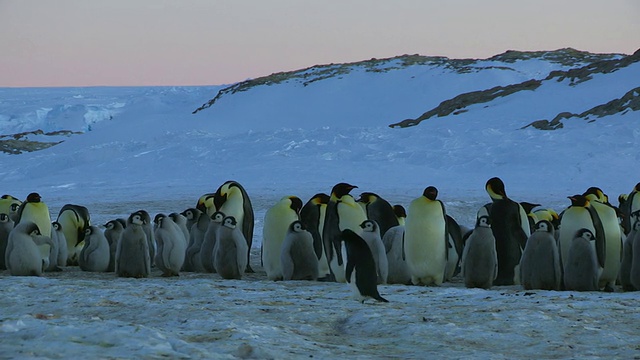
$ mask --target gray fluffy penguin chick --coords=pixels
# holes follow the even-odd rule
[[[359,225],[362,229],[361,237],[364,239],[371,250],[376,265],[376,269],[378,276],[377,284],[386,284],[388,276],[388,262],[384,244],[383,243],[380,234],[380,228],[376,222],[372,220],[365,220]]]
[[[66,266],[68,257],[68,244],[60,223],[55,220],[52,224],[51,234],[52,240],[55,236],[57,238],[53,241],[56,241],[58,245],[58,257],[57,262],[58,266]]]
[[[235,218],[231,216],[226,216],[223,221],[223,225],[218,232],[218,236],[214,250],[214,264],[217,271],[223,279],[240,279],[246,268],[248,246],[243,234],[237,226]]]
[[[5,262],[10,274],[14,276],[41,276],[43,272],[43,260],[38,245],[47,244],[52,246],[52,240],[48,237],[41,235],[40,231],[35,223],[30,221],[24,221],[19,224],[10,232],[7,247],[5,254]]]
[[[182,232],[184,237],[185,243],[185,248],[189,247],[188,246],[188,242],[190,237],[189,233],[189,229],[187,227],[187,217],[182,214],[174,212],[174,213],[169,214],[169,216],[178,226]]]
[[[299,221],[294,221],[290,226],[284,239],[282,244],[281,259],[281,267],[283,276],[283,280],[317,280],[319,272],[317,255],[314,248],[314,240],[312,234],[304,228],[304,225]]]
[[[403,244],[404,236],[404,225],[399,225],[389,229],[382,238],[386,253],[388,265],[388,269],[387,284],[411,284],[411,276],[404,255],[404,248]]]
[[[128,217],[127,224],[118,242],[116,253],[115,269],[117,276],[124,277],[145,278],[149,276],[151,263],[149,256],[149,247],[146,235],[143,227],[145,220],[144,214],[138,212],[134,212]]]
[[[214,273],[216,272],[213,259],[213,252],[216,243],[218,230],[222,225],[225,215],[219,211],[215,211],[210,217],[207,229],[204,236],[199,255],[200,255],[200,262],[205,272]]]
[[[564,280],[565,290],[574,291],[595,291],[599,290],[598,282],[599,278],[599,266],[595,249],[596,238],[592,232],[585,228],[578,230],[572,240],[568,251],[567,260],[564,266]]]
[[[84,271],[97,272],[106,272],[109,264],[110,254],[109,245],[107,240],[102,231],[101,231],[95,226],[89,226],[85,231],[84,247],[83,248],[78,259],[80,269]]]
[[[146,235],[148,244],[150,261],[152,268],[154,265],[155,255],[157,251],[152,222],[150,215],[147,211],[143,210],[136,211],[143,217],[144,223],[142,226]]]
[[[124,227],[119,220],[111,220],[105,224],[105,228],[104,235],[107,240],[109,244],[110,254],[110,260],[107,272],[115,272],[115,256],[117,248],[118,241],[121,235],[124,231]]]
[[[14,223],[10,219],[8,214],[0,213],[0,270],[6,270],[5,256],[9,235],[11,231],[14,227]]]
[[[60,258],[61,246],[62,245],[59,240],[58,234],[55,229],[53,222],[51,225],[50,233],[51,235],[52,244],[50,248],[49,259],[49,264],[45,271],[48,272],[52,272],[63,271],[58,265],[66,265],[66,253],[65,255],[64,262],[59,263]],[[66,251],[66,240],[65,238],[64,250]]]
[[[488,215],[482,215],[477,219],[475,227],[467,240],[463,253],[461,270],[466,288],[477,288],[490,289],[497,276],[498,264],[495,240],[490,224],[490,219]]]
[[[623,244],[623,253],[622,260],[620,265],[619,276],[620,285],[622,285],[624,291],[636,291],[637,289],[631,283],[630,277],[632,264],[633,260],[633,240],[637,232],[640,231],[640,222],[636,220],[636,222],[632,224],[632,228],[625,240]]]
[[[207,213],[199,212],[197,221],[190,230],[190,234],[189,247],[187,248],[185,260],[187,264],[184,271],[205,272],[201,262],[200,253],[205,234],[211,220]]]
[[[559,290],[562,278],[561,274],[560,265],[559,252],[554,235],[554,227],[548,220],[542,220],[535,224],[535,231],[527,240],[520,264],[521,283],[524,289],[529,290],[535,289],[546,290]]]
[[[158,214],[155,219],[157,225],[155,231],[155,238],[157,243],[156,266],[163,271],[163,277],[178,276],[184,262],[186,251],[186,241],[184,238],[184,234],[178,225],[169,217],[162,214]]]

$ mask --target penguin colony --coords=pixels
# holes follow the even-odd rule
[[[357,200],[350,192],[358,187],[347,183],[336,184],[329,194],[317,193],[306,202],[294,195],[287,195],[267,210],[264,220],[260,262],[269,280],[333,281],[347,283],[358,300],[372,299],[387,303],[378,291],[378,284],[391,284],[438,286],[460,274],[466,287],[487,289],[501,285],[520,285],[525,289],[588,291],[614,291],[617,285],[624,291],[640,291],[640,182],[627,194],[619,195],[619,206],[612,205],[604,192],[596,187],[568,197],[570,205],[559,213],[551,209],[536,209],[540,204],[515,201],[508,197],[503,181],[495,176],[484,184],[490,202],[478,209],[475,226],[469,229],[458,224],[447,212],[435,186],[429,186],[409,204],[408,211],[401,205],[393,205],[375,193],[364,191]],[[254,272],[249,263],[254,224],[254,214],[249,195],[238,181],[227,181],[214,192],[201,195],[194,207],[168,215],[158,214],[153,218],[144,210],[133,211],[127,219],[114,219],[99,227],[92,224],[88,209],[80,205],[65,204],[54,221],[39,193],[30,193],[24,201],[9,195],[0,197],[0,269],[17,276],[42,276],[44,272],[63,271],[63,267],[78,265],[82,271],[113,272],[119,277],[146,278],[156,266],[166,277],[179,276],[182,271],[216,273],[224,279],[242,279],[244,273]]]

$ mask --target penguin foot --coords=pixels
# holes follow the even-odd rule
[[[603,290],[605,292],[614,292],[614,288],[609,284],[605,285],[605,286]]]
[[[245,272],[248,273],[255,273],[255,272],[251,267],[250,265],[247,265]]]

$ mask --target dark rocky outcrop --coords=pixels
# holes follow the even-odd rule
[[[45,132],[41,130],[36,130],[34,131],[23,132],[19,133],[6,135],[0,135],[0,151],[9,154],[20,154],[25,152],[29,152],[41,150],[54,146],[63,142],[63,140],[53,141],[50,142],[30,140],[29,136],[67,136],[82,134],[82,132],[75,132],[67,130],[63,130],[50,132]]]

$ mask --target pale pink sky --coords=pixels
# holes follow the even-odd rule
[[[214,85],[232,83],[281,71],[295,70],[318,64],[348,62],[407,54],[438,55],[454,58],[484,58],[509,50],[550,50],[567,47],[594,52],[632,53],[640,47],[640,0],[539,0],[535,1],[505,0],[328,0],[318,1],[296,0],[175,0],[0,0],[0,87],[45,86]]]

